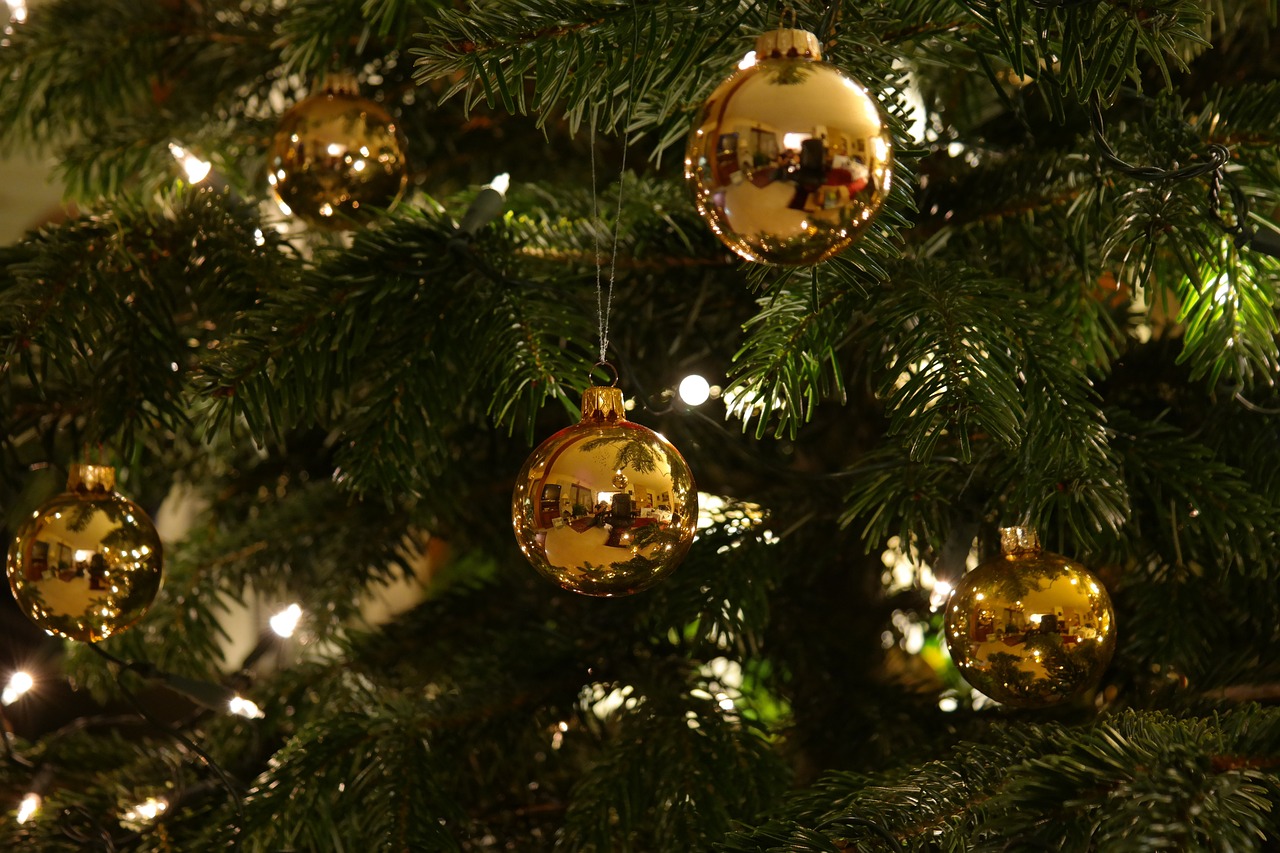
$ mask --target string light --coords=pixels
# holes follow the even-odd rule
[[[253,702],[236,694],[228,703],[229,709],[231,713],[250,719],[259,719],[265,716],[259,707]]]
[[[20,824],[24,823],[33,817],[39,810],[42,803],[42,798],[37,794],[32,792],[26,794],[19,807],[17,814],[17,822]]]
[[[7,706],[13,704],[34,686],[34,680],[29,673],[20,670],[13,673],[0,696],[0,702]]]
[[[162,798],[148,797],[145,801],[133,806],[121,815],[121,823],[127,827],[136,828],[153,822],[166,811],[169,805],[167,801]]]
[[[491,182],[482,188],[467,210],[458,226],[457,232],[464,241],[476,235],[483,226],[495,219],[503,213],[505,195],[510,185],[510,177],[508,173],[503,173],[494,177]]]
[[[302,608],[296,603],[291,603],[270,618],[269,623],[272,631],[282,638],[293,637],[302,615]]]
[[[707,380],[700,375],[692,374],[684,378],[679,385],[678,392],[682,401],[691,406],[700,406],[708,400],[710,395],[710,386]]]
[[[27,17],[27,8],[25,0],[6,0],[10,11],[10,20],[16,23],[24,23]]]
[[[169,148],[174,157],[182,167],[186,174],[189,182],[194,185],[199,183],[207,177],[211,170],[211,164],[197,157],[175,143],[170,143]]]

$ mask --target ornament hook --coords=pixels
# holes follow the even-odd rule
[[[606,372],[610,375],[611,380],[608,387],[617,387],[619,379],[619,374],[615,366],[607,360],[603,360],[596,362],[593,366],[593,374],[596,368],[604,368]]]

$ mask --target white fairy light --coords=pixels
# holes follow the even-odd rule
[[[170,142],[169,148],[175,159],[182,167],[187,176],[189,182],[193,185],[201,182],[208,176],[211,170],[211,164],[194,155],[181,146]]]
[[[269,623],[272,631],[282,638],[287,638],[293,636],[302,616],[302,608],[296,603],[292,603],[269,618]]]
[[[31,819],[39,810],[43,799],[37,794],[32,792],[26,794],[19,807],[17,814],[17,822],[20,824],[24,823]]]
[[[265,715],[255,703],[236,694],[229,702],[229,709],[231,713],[250,719],[259,719],[264,717]]]
[[[684,378],[681,382],[678,389],[679,396],[688,406],[700,406],[708,400],[710,395],[710,385],[704,377],[696,374],[692,374]]]
[[[7,706],[13,704],[34,686],[34,680],[29,673],[19,670],[12,674],[0,697],[0,702]]]
[[[510,184],[510,177],[509,173],[501,173],[493,178],[487,186],[496,191],[504,196],[509,188]]]
[[[137,828],[153,822],[168,809],[169,805],[164,798],[148,797],[146,800],[131,807],[120,816],[120,822],[127,827]]]
[[[27,8],[25,0],[6,0],[8,6],[10,11],[10,20],[16,23],[24,23],[27,17]]]

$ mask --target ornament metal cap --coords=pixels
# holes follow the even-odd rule
[[[620,388],[609,386],[592,386],[585,389],[583,393],[582,410],[582,422],[598,422],[602,421],[614,423],[626,421],[623,395]]]
[[[805,30],[792,28],[779,28],[779,29],[761,34],[756,41],[755,49],[757,58],[805,57],[814,60],[822,60],[819,40],[815,34]]]
[[[1037,553],[1042,550],[1038,533],[1033,527],[1005,527],[1000,529],[1001,553],[1005,556],[1015,556],[1020,554]]]
[[[87,464],[72,464],[69,469],[67,484],[67,491],[100,491],[109,492],[114,490],[116,477],[115,469],[111,466]]]
[[[335,71],[326,73],[320,80],[320,85],[316,88],[319,93],[331,96],[335,95],[355,97],[359,95],[359,87],[357,79],[353,74],[343,71]]]

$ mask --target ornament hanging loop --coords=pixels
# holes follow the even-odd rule
[[[603,368],[607,374],[612,378],[609,383],[609,387],[616,387],[619,380],[619,374],[615,366],[607,360],[601,360],[593,365],[593,375],[596,368]]]

